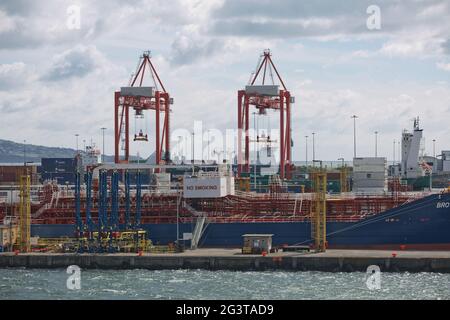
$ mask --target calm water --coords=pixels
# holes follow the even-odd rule
[[[136,270],[119,271],[109,270],[81,270],[81,290],[68,290],[66,286],[68,275],[65,270],[9,269],[0,269],[0,299],[265,299],[269,298],[278,299],[450,299],[450,274],[422,273],[415,274],[403,273],[381,273],[381,290],[369,290],[366,285],[366,274],[358,272],[350,273],[301,272],[243,272],[188,270],[170,270],[158,271]]]

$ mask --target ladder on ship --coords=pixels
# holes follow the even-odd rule
[[[206,216],[206,213],[197,210],[185,201],[184,200],[183,206],[190,212],[194,215],[196,216],[196,224],[192,235],[191,244],[191,249],[197,249],[199,243],[202,235],[208,224]]]
[[[197,249],[198,245],[198,244],[203,233],[206,220],[206,217],[204,216],[200,216],[198,217],[197,218],[196,223],[192,237],[191,242],[191,249]]]
[[[326,249],[326,201],[327,181],[327,177],[326,172],[321,169],[316,169],[318,170],[312,173],[313,177],[314,185],[314,209],[311,213],[311,237],[314,241],[315,249],[316,252],[324,252]]]

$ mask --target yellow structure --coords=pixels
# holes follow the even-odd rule
[[[311,216],[311,234],[313,240],[314,238],[316,252],[324,252],[326,249],[326,203],[327,181],[327,176],[325,171],[319,169],[313,173],[314,189],[314,204],[313,202],[314,209]]]
[[[19,245],[19,250],[22,252],[29,252],[31,247],[30,242],[30,236],[31,214],[31,210],[30,187],[30,175],[22,175],[20,178],[20,193],[19,216],[19,239],[18,237]]]
[[[117,244],[119,248],[119,251],[124,252],[129,252],[148,251],[152,244],[151,240],[147,239],[145,230],[139,230],[135,231],[127,231],[121,232],[116,240]]]
[[[239,191],[249,192],[250,190],[250,178],[246,177],[241,177],[235,179],[237,186],[236,186]]]
[[[341,193],[348,192],[349,192],[348,179],[348,169],[346,165],[343,165],[340,169],[340,179]]]

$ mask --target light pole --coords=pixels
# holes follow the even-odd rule
[[[396,148],[396,141],[394,138],[393,143],[393,165],[395,165],[396,155],[395,146]]]
[[[305,136],[306,146],[305,154],[306,160],[306,168],[308,168],[308,135]]]
[[[313,166],[315,162],[315,132],[312,132],[312,146],[313,156],[312,154],[313,158]]]
[[[75,134],[76,140],[76,155],[78,152],[78,140],[79,134],[77,134],[79,133]]]
[[[209,136],[209,132],[212,130],[208,129],[208,156],[206,159],[207,164],[209,161],[209,145],[211,141],[209,139],[210,139]]]
[[[354,129],[354,158],[356,158],[356,118],[358,118],[358,116],[354,115],[351,118],[353,119]]]
[[[377,141],[378,131],[375,131],[375,157],[377,157]]]
[[[194,153],[195,149],[194,151],[194,141],[195,135],[194,131],[191,133],[192,137],[192,160],[191,158],[192,166],[192,174],[193,176],[195,171],[194,160],[195,160]],[[202,144],[201,150],[203,153],[203,142]],[[203,135],[201,136],[203,137]],[[203,138],[201,139],[203,140]]]
[[[338,162],[340,159],[342,162],[342,169],[344,166],[344,158],[338,158]]]
[[[192,164],[194,164],[195,157],[194,156],[194,150],[195,152],[194,145],[195,134],[193,131],[192,133]]]
[[[24,166],[26,166],[26,140],[22,140],[24,141]]]
[[[104,127],[103,127],[101,128],[102,132],[102,150],[103,148],[102,155],[102,163],[105,163],[105,158],[104,160],[105,154],[105,130],[108,128]]]
[[[435,145],[436,140],[435,139],[431,140],[433,141],[433,157],[436,158]]]

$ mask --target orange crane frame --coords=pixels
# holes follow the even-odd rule
[[[242,172],[250,172],[250,161],[249,159],[250,145],[249,131],[250,105],[255,106],[262,115],[266,109],[270,109],[279,110],[280,114],[280,160],[279,171],[281,179],[291,178],[292,161],[291,156],[291,94],[287,89],[271,58],[271,54],[269,50],[265,50],[262,55],[262,59],[250,84],[253,86],[263,68],[262,85],[264,85],[266,76],[267,68],[272,66],[283,88],[282,90],[279,90],[279,95],[275,97],[246,93],[246,90],[238,90],[238,150],[237,154],[238,158],[238,176],[240,177]],[[242,137],[243,133],[245,135],[244,154],[243,159]]]
[[[146,51],[141,57],[140,63],[131,83],[131,87],[135,87],[139,78],[139,87],[142,86],[144,76],[147,66],[150,71],[155,85],[155,96],[151,98],[149,97],[122,96],[119,90],[114,93],[114,106],[115,150],[115,163],[129,163],[130,143],[129,138],[130,132],[129,111],[131,107],[134,111],[155,110],[156,114],[155,135],[156,146],[155,148],[156,164],[162,164],[163,159],[166,163],[170,162],[170,105],[172,101],[150,59],[150,52]],[[119,146],[121,137],[124,132],[125,138],[124,158],[121,160],[120,150]],[[164,113],[162,132],[161,133],[160,116],[161,111]],[[158,90],[158,82],[162,90]]]

